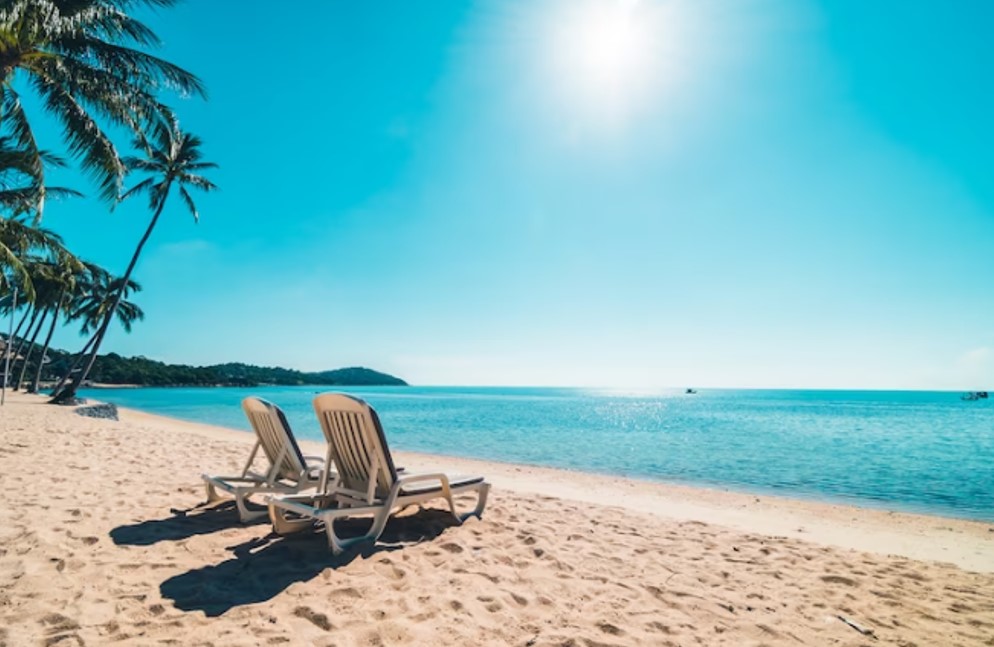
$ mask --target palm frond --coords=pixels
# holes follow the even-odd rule
[[[48,109],[59,118],[63,127],[63,135],[67,142],[71,153],[82,158],[82,168],[94,178],[100,189],[100,194],[104,199],[111,200],[118,198],[124,172],[114,144],[88,113],[71,94],[65,92],[62,86],[49,79],[36,75],[32,80]]]
[[[195,222],[199,222],[199,214],[192,198],[186,188],[180,185],[179,190],[180,195],[194,219]]]
[[[131,197],[137,194],[149,191],[154,182],[154,178],[146,178],[134,186],[123,193],[120,199],[122,201]]]

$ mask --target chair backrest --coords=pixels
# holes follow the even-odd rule
[[[380,421],[374,409],[360,398],[338,393],[325,393],[317,396],[312,403],[329,446],[338,475],[338,488],[361,494],[374,494],[376,498],[386,497],[398,477]]]
[[[278,468],[278,474],[280,478],[298,479],[306,470],[306,463],[283,412],[277,405],[257,397],[247,397],[242,402],[242,407],[271,465],[274,466],[282,453],[283,457]]]

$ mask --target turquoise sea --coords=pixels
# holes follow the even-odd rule
[[[994,400],[962,401],[958,392],[922,392],[743,390],[702,390],[695,395],[682,392],[556,388],[381,387],[340,389],[369,401],[381,415],[392,448],[546,466],[657,480],[994,521]],[[321,387],[311,387],[122,389],[90,391],[82,395],[153,413],[249,431],[239,405],[242,398],[254,394],[281,405],[299,438],[322,439],[310,402]]]

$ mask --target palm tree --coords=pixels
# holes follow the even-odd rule
[[[122,196],[122,200],[143,193],[148,195],[152,218],[134,253],[122,280],[125,284],[129,281],[143,249],[153,231],[164,208],[171,190],[175,188],[196,222],[200,218],[188,187],[207,192],[217,189],[213,183],[197,173],[201,171],[216,168],[216,164],[203,161],[200,149],[202,142],[199,137],[183,132],[174,120],[157,122],[152,130],[150,139],[140,135],[135,144],[136,148],[144,150],[146,158],[127,157],[124,161],[130,173],[134,171],[150,174],[147,178],[139,182]],[[74,377],[72,383],[62,392],[53,396],[53,403],[73,402],[77,390],[91,369],[124,290],[123,284],[117,301],[112,305],[98,330],[85,368]]]
[[[64,160],[44,151],[29,151],[12,143],[10,138],[0,136],[0,288],[10,287],[6,278],[8,271],[30,299],[34,289],[24,261],[29,253],[36,252],[51,256],[63,255],[72,256],[66,252],[60,237],[50,231],[36,227],[47,194],[57,197],[80,195],[75,191],[58,187],[43,187],[38,176],[42,163],[57,167],[66,165]],[[30,216],[34,219],[34,227],[26,221]]]
[[[171,111],[156,98],[162,89],[171,89],[186,95],[206,96],[203,84],[192,74],[143,50],[160,45],[160,40],[149,27],[127,14],[136,8],[173,6],[177,0],[4,0],[0,7],[0,126],[21,148],[36,153],[32,173],[39,186],[44,186],[44,171],[40,151],[22,103],[21,93],[27,86],[40,100],[45,109],[61,123],[68,150],[97,181],[103,199],[117,200],[126,170],[101,121],[112,126],[122,126],[139,136],[145,125],[158,118],[171,117]]]
[[[56,295],[54,299],[49,297],[53,314],[47,334],[42,346],[34,377],[28,391],[34,393],[38,391],[43,369],[46,362],[47,354],[54,332],[60,318],[69,314],[70,299],[80,279],[85,276],[88,271],[87,264],[70,254],[62,254],[55,258],[46,269],[46,281],[49,294]]]
[[[43,182],[44,178],[43,170],[45,165],[56,167],[66,167],[65,160],[46,151],[30,150],[18,145],[9,137],[0,136],[0,210],[12,216],[34,215],[35,225],[39,221],[47,197],[60,197],[80,196],[79,192],[59,187],[46,187]]]
[[[32,251],[50,254],[56,254],[65,252],[61,237],[49,230],[38,227],[33,227],[20,218],[0,216],[0,287],[7,291],[17,286],[23,294],[32,297],[34,290],[30,275],[24,261]]]
[[[105,319],[116,317],[126,332],[131,332],[134,322],[144,319],[144,313],[140,307],[127,299],[134,292],[141,291],[141,286],[133,280],[126,280],[122,277],[113,277],[105,270],[91,263],[85,263],[86,270],[77,282],[76,290],[69,304],[68,321],[81,321],[80,335],[89,335],[89,339],[83,348],[74,358],[52,391],[54,403],[63,401],[61,389],[76,370],[97,341],[99,332]],[[115,301],[118,305],[111,314]]]
[[[56,288],[53,281],[49,262],[43,259],[33,259],[28,262],[28,269],[35,292],[35,297],[32,305],[34,310],[33,323],[37,322],[35,326],[29,325],[28,330],[29,338],[22,339],[21,344],[15,352],[15,356],[24,348],[24,355],[21,361],[21,371],[14,383],[14,391],[20,389],[26,375],[38,336],[46,320],[54,308],[54,301]]]

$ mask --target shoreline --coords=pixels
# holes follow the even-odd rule
[[[962,501],[959,506],[956,499],[922,496],[906,496],[903,501],[898,493],[891,492],[892,498],[872,495],[873,490],[853,486],[833,489],[814,486],[806,489],[776,486],[749,479],[724,481],[718,475],[711,478],[675,478],[644,469],[645,465],[638,465],[636,470],[625,470],[625,465],[611,465],[612,470],[599,471],[589,466],[556,464],[556,461],[517,462],[521,457],[492,458],[463,447],[457,452],[451,452],[446,448],[436,453],[435,449],[428,445],[411,451],[458,460],[478,460],[489,463],[507,464],[513,467],[546,468],[584,475],[626,479],[640,482],[670,486],[723,491],[761,497],[772,497],[886,512],[961,520],[994,525],[994,512],[973,501]],[[243,429],[242,413],[235,408],[225,414],[222,424],[235,425]],[[175,418],[193,424],[216,424],[200,416],[189,418]],[[151,415],[174,416],[168,409],[162,412],[147,411]],[[91,398],[101,402],[101,392],[89,393]],[[144,406],[139,399],[132,406]],[[473,391],[478,387],[464,387]],[[299,417],[294,422],[302,423]]]
[[[567,472],[398,451],[395,458],[413,472],[437,467],[450,474],[480,472],[494,485],[484,515],[457,525],[439,501],[397,512],[378,542],[332,557],[320,526],[286,538],[273,534],[267,519],[242,525],[230,501],[208,504],[200,474],[238,474],[254,440],[249,432],[182,421],[123,407],[118,421],[77,415],[73,408],[47,405],[44,397],[16,393],[0,409],[0,481],[6,504],[0,507],[0,644],[286,644],[387,645],[473,644],[481,647],[644,644],[767,645],[944,644],[987,645],[994,629],[994,534],[984,524]],[[362,533],[369,521],[349,518],[337,526],[342,535]],[[322,452],[321,443],[303,442],[302,450]],[[476,501],[462,496],[456,506],[465,511]]]
[[[550,497],[592,505],[622,508],[632,513],[679,521],[711,524],[744,532],[794,538],[828,546],[931,561],[949,562],[971,571],[994,573],[994,523],[946,516],[905,512],[769,494],[759,494],[554,468],[406,451],[392,452],[410,471],[432,471],[442,464],[451,471],[486,475],[494,487],[517,493]],[[118,406],[121,420],[250,445],[255,440],[251,432],[180,419]],[[303,452],[324,455],[323,442],[297,439]]]

